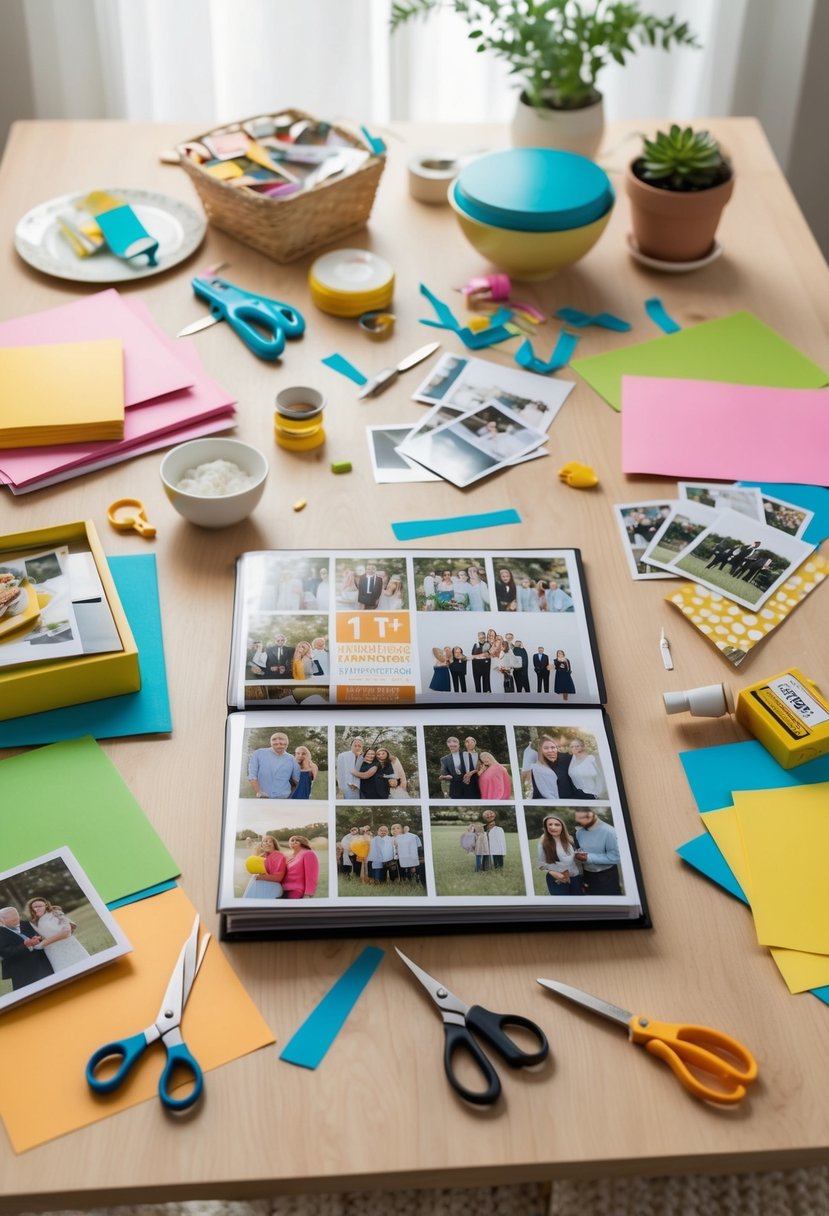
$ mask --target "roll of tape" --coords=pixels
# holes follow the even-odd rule
[[[409,164],[409,191],[412,197],[419,201],[430,204],[442,204],[447,202],[447,192],[449,185],[459,173],[462,166],[461,160],[455,154],[437,152],[424,153],[414,157]]]
[[[358,322],[361,331],[374,340],[383,340],[391,336],[396,319],[395,315],[387,312],[379,311],[369,311],[360,316]]]

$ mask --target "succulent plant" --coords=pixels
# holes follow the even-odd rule
[[[635,174],[650,185],[674,191],[691,191],[708,189],[725,181],[731,176],[731,166],[723,155],[717,142],[708,130],[695,131],[690,127],[683,128],[674,123],[668,132],[658,132],[653,140],[645,138],[643,142],[643,154],[635,163]]]

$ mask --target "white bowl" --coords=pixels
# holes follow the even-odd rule
[[[239,440],[221,437],[215,437],[189,441],[175,447],[164,458],[160,467],[160,475],[168,498],[178,513],[191,522],[201,527],[217,529],[235,524],[246,518],[255,508],[262,496],[268,472],[268,462],[259,450]],[[187,470],[219,459],[231,462],[256,479],[251,486],[241,491],[223,495],[202,495],[178,489],[178,484]]]

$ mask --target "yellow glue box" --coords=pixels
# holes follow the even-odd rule
[[[40,552],[67,545],[70,552],[88,552],[93,559],[122,649],[101,653],[82,654],[48,661],[0,668],[0,721],[43,711],[138,691],[141,686],[137,647],[120,601],[94,523],[88,520],[69,523],[50,528],[0,536],[0,562],[17,554]]]
[[[821,693],[815,683],[809,680],[795,667],[741,690],[737,696],[736,719],[751,732],[784,769],[790,769],[829,752],[829,702]]]

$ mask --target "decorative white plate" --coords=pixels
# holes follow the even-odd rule
[[[721,256],[723,252],[723,246],[715,240],[711,250],[704,258],[685,262],[679,262],[665,261],[648,256],[641,252],[634,238],[632,233],[627,233],[628,250],[633,258],[646,267],[663,272],[674,273],[685,273],[705,267]]]
[[[190,256],[203,241],[207,220],[187,204],[175,198],[147,190],[112,187],[95,187],[122,199],[132,206],[145,229],[159,242],[156,266],[148,266],[146,257],[138,257],[134,263],[117,257],[104,248],[86,258],[78,257],[62,235],[56,217],[89,191],[78,192],[55,198],[34,208],[19,221],[15,230],[15,247],[22,258],[36,269],[57,277],[76,281],[106,283],[130,281],[162,273]]]

